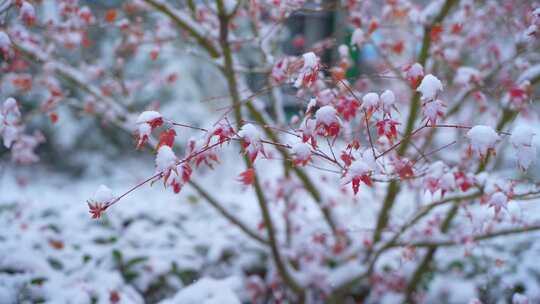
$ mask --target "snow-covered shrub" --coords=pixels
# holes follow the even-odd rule
[[[40,144],[61,142],[64,135],[72,153],[59,153],[65,160],[73,154],[88,159],[90,169],[101,163],[110,171],[125,173],[136,167],[137,178],[102,186],[86,201],[91,216],[81,217],[82,204],[53,207],[26,205],[20,196],[1,204],[1,225],[10,228],[0,239],[6,245],[0,256],[0,295],[12,301],[82,302],[137,302],[162,300],[166,303],[353,303],[430,303],[442,298],[451,303],[489,303],[505,298],[517,304],[540,300],[536,237],[540,226],[537,207],[525,201],[539,201],[537,151],[539,123],[537,97],[540,73],[538,53],[539,7],[534,1],[351,1],[184,1],[132,0],[118,6],[60,0],[56,1],[5,1],[0,10],[7,12],[0,34],[0,52],[3,66],[0,117],[0,137],[17,165],[38,162]],[[289,42],[286,21],[304,15],[338,11],[347,32],[329,39],[297,36]],[[117,158],[110,162],[80,155],[73,137],[89,143],[98,132],[133,144],[116,147],[138,157],[136,165]],[[293,44],[300,54],[283,54],[282,45]],[[150,187],[159,194],[136,198]],[[96,185],[109,181],[103,176],[91,179]],[[100,121],[100,125],[86,124],[79,117]],[[109,145],[104,144],[97,149],[102,157]],[[324,55],[336,50],[335,62]]]

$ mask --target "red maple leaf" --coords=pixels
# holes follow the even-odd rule
[[[173,128],[168,130],[162,131],[160,135],[160,139],[158,144],[157,149],[164,145],[171,147],[173,147],[174,143],[174,138],[175,140],[176,133]]]
[[[245,171],[239,174],[239,176],[237,180],[245,185],[252,185],[255,179],[255,170],[254,168],[250,168]]]

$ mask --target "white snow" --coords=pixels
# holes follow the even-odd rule
[[[385,90],[380,96],[380,100],[382,103],[382,108],[385,113],[390,113],[393,106],[395,102],[395,97],[394,93],[390,90]]]
[[[406,77],[409,79],[415,79],[421,77],[423,77],[424,73],[424,70],[421,64],[417,63],[413,63],[406,71]]]
[[[159,148],[155,161],[156,163],[156,168],[158,172],[162,172],[167,171],[171,169],[175,166],[177,159],[177,158],[173,151],[171,147],[164,145]]]
[[[317,123],[322,123],[326,125],[329,125],[337,121],[337,112],[335,108],[332,106],[328,105],[320,108],[316,113],[316,117]]]
[[[473,151],[481,156],[485,156],[489,149],[494,149],[496,144],[499,139],[499,136],[491,127],[483,125],[477,125],[472,128],[467,132],[467,136],[471,143],[471,148]]]
[[[193,303],[208,304],[240,304],[242,303],[234,290],[241,288],[242,283],[239,277],[230,277],[223,280],[218,280],[210,278],[204,278],[189,286],[181,290],[171,299],[160,302],[162,304],[189,304]]]
[[[505,208],[508,202],[508,197],[502,192],[494,192],[496,193],[492,194],[489,200],[489,205],[494,208],[497,213],[502,209]]]
[[[311,154],[311,149],[309,144],[302,142],[298,142],[292,146],[292,151],[297,159],[300,160],[306,160],[310,158]]]
[[[466,86],[479,82],[481,78],[480,73],[477,69],[470,67],[459,67],[456,73],[454,80],[455,83]]]
[[[155,111],[143,111],[138,117],[136,121],[136,123],[148,123],[156,119],[162,118],[162,116],[159,112]]]
[[[438,117],[443,115],[445,106],[444,102],[439,99],[434,100],[426,102],[422,105],[423,114],[426,119],[432,124],[436,124]]]
[[[112,190],[108,187],[104,185],[100,185],[96,191],[93,197],[93,201],[101,203],[111,202],[114,198],[114,196]]]
[[[247,124],[243,125],[241,129],[238,133],[238,135],[248,142],[251,143],[255,143],[261,140],[261,133],[255,125],[251,124]]]
[[[145,136],[149,137],[151,133],[151,128],[150,124],[146,123],[141,123],[138,127],[138,131],[140,139],[141,138]]]
[[[535,131],[531,128],[525,125],[520,125],[514,129],[510,138],[510,142],[515,150],[515,157],[517,161],[519,167],[525,170],[535,161],[537,152],[537,148],[533,141],[534,136],[536,135]]]
[[[368,174],[372,171],[369,165],[361,159],[358,159],[353,162],[350,167],[348,173],[348,177],[351,179],[355,177],[359,177]]]
[[[421,83],[420,84],[417,89],[417,91],[421,93],[422,97],[422,100],[426,101],[433,100],[436,98],[437,94],[443,90],[443,87],[441,82],[438,78],[431,74],[428,74],[423,78]]]
[[[379,96],[378,94],[374,92],[372,92],[365,94],[362,98],[362,103],[361,108],[370,111],[368,110],[372,110],[378,107],[379,101]]]

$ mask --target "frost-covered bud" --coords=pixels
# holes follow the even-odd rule
[[[436,77],[431,74],[427,74],[422,80],[422,81],[418,87],[417,90],[422,96],[422,100],[425,101],[433,100],[436,98],[437,94],[443,90],[443,87],[441,81]]]
[[[467,132],[467,136],[470,141],[470,150],[474,153],[478,154],[482,158],[491,152],[494,152],[495,146],[499,139],[499,135],[490,127],[482,125],[477,125],[472,128]]]
[[[536,147],[533,143],[533,138],[536,134],[532,129],[526,126],[519,126],[514,129],[510,138],[510,142],[515,150],[516,154],[515,154],[518,166],[523,170],[526,170],[529,166],[536,158]]]

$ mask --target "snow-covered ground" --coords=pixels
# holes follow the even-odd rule
[[[164,190],[161,184],[144,187],[107,213],[104,218],[96,221],[90,218],[86,201],[101,182],[117,189],[124,189],[153,173],[153,168],[133,162],[120,162],[105,171],[98,169],[80,178],[53,173],[40,167],[26,170],[10,168],[4,170],[0,183],[0,279],[0,303],[29,303],[43,300],[53,303],[107,303],[118,296],[120,303],[141,303],[172,296],[184,286],[196,282],[201,274],[214,278],[201,281],[206,286],[217,286],[207,298],[223,296],[223,301],[207,303],[238,303],[233,299],[242,295],[222,287],[229,285],[216,280],[227,278],[235,282],[232,286],[238,286],[241,269],[258,263],[257,244],[248,240],[235,228],[215,213],[208,205],[186,190],[181,197]],[[204,303],[193,297],[206,295],[185,289],[169,303]],[[244,206],[237,214],[254,211]],[[257,218],[244,216],[247,223]],[[227,202],[226,192],[222,197]],[[187,300],[181,301],[184,294]]]

